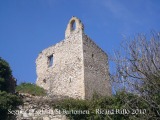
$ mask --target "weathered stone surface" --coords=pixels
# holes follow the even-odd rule
[[[18,107],[17,112],[17,114],[15,118],[11,120],[67,120],[67,117],[59,112],[57,112],[57,111],[53,109],[52,104],[53,104],[59,99],[55,98],[51,98],[46,96],[44,97],[33,96],[28,94],[21,94],[21,96],[23,99],[24,104]]]
[[[49,94],[59,96],[68,96],[73,98],[86,99],[90,99],[94,93],[94,92],[98,93],[102,95],[111,95],[111,87],[109,83],[108,60],[107,54],[92,41],[84,32],[84,27],[80,20],[76,17],[72,17],[67,26],[67,28],[65,32],[65,39],[59,43],[46,49],[41,52],[36,60],[36,64],[37,78],[36,84],[42,87],[47,90]],[[75,23],[75,28],[74,26]]]

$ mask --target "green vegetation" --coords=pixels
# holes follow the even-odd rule
[[[12,87],[13,87],[13,90],[14,88],[15,87],[10,84],[12,82],[9,80],[13,80],[14,79],[12,75],[12,72],[8,63],[0,57],[0,120],[4,120],[9,119],[10,115],[8,115],[8,110],[12,110],[16,109],[17,106],[21,104],[22,104],[22,102],[21,98],[20,98],[17,96],[13,94],[9,93],[10,92],[9,88]]]
[[[150,108],[148,103],[141,97],[130,93],[124,92],[126,91],[120,91],[122,92],[117,92],[117,94],[112,96],[100,97],[93,97],[93,99],[91,100],[84,100],[72,99],[68,99],[62,100],[55,104],[53,107],[55,110],[55,108],[61,110],[62,113],[66,111],[70,111],[70,113],[68,114],[66,114],[69,119],[74,120],[92,120],[90,119],[97,120],[129,120],[146,119],[150,118],[150,114],[154,115],[154,111]],[[77,112],[75,111],[89,111],[84,114],[81,112],[80,114]],[[138,109],[137,107],[138,104]]]
[[[19,104],[20,105],[23,104],[23,103],[20,97],[17,96],[6,92],[4,91],[0,91],[0,120],[10,120],[10,117],[14,116],[12,114],[8,114],[8,110],[15,110]]]
[[[42,88],[34,84],[30,83],[22,83],[16,87],[16,90],[17,92],[26,93],[37,96],[42,96],[46,95],[46,91]]]
[[[8,84],[9,86],[9,81],[11,77],[12,79],[12,72],[8,63],[0,57],[0,90],[3,91],[9,92],[8,88],[9,88]]]

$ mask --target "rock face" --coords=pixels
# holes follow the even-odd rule
[[[52,98],[52,99],[48,97],[44,96],[46,97],[41,97],[29,95],[29,94],[24,93],[20,95],[22,96],[20,97],[23,97],[23,102],[25,103],[17,108],[20,108],[16,110],[16,116],[17,117],[12,118],[12,120],[68,120],[66,116],[62,114],[61,113],[60,111],[55,109],[55,110],[53,109],[52,104],[56,102],[56,99],[59,100],[56,98]],[[15,112],[12,111],[12,114],[15,113]]]
[[[67,28],[65,32],[65,39],[59,43],[55,45],[45,49],[41,52],[36,60],[36,65],[37,79],[36,83],[37,85],[42,87],[47,90],[49,94],[59,96],[66,96],[74,98],[85,99],[89,99],[94,95],[92,94],[97,93],[103,95],[111,95],[111,87],[109,83],[108,61],[108,57],[106,53],[93,42],[84,32],[84,27],[80,20],[76,17],[72,17],[67,26]]]

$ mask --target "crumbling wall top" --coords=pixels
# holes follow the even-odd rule
[[[84,30],[84,26],[81,21],[81,20],[76,17],[72,16],[72,17],[69,22],[66,29],[65,34],[65,38],[68,38],[71,34],[79,31],[83,32]]]

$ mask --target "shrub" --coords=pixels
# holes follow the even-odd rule
[[[14,110],[18,107],[17,106],[22,104],[23,103],[21,98],[17,96],[10,93],[8,93],[4,91],[0,91],[0,119],[6,120],[4,119],[10,119],[8,118],[14,115],[9,115],[8,112],[8,110]]]
[[[7,62],[3,59],[0,57],[0,89],[1,91],[12,92],[13,93],[15,89],[15,86],[16,82],[13,76],[12,75],[12,71],[8,63],[9,62]]]
[[[107,120],[123,120],[130,119],[134,120],[141,119],[148,119],[148,118],[152,119],[154,117],[150,117],[150,114],[154,113],[152,112],[154,111],[150,108],[149,107],[148,103],[140,96],[132,94],[133,93],[128,93],[125,91],[120,91],[115,94],[116,95],[111,96],[101,97],[93,97],[93,99],[89,100],[70,99],[65,99],[60,101],[54,105],[53,106],[54,109],[58,109],[63,113],[65,114],[64,111],[80,110],[85,111],[85,110],[89,111],[89,114],[73,114],[75,113],[66,114],[67,117],[72,120]],[[128,113],[124,113],[126,109]],[[121,111],[122,112],[117,112],[117,111]]]
[[[0,120],[8,120],[12,119],[9,117],[14,117],[13,115],[9,115],[8,112],[8,110],[12,110],[16,109],[18,105],[22,104],[22,99],[19,97],[13,94],[10,93],[14,93],[15,89],[15,86],[16,82],[13,76],[12,75],[12,70],[10,68],[9,64],[5,60],[0,57]]]
[[[46,95],[46,91],[42,88],[34,84],[30,83],[22,83],[16,87],[16,90],[17,92],[26,93],[37,96],[42,96]]]

